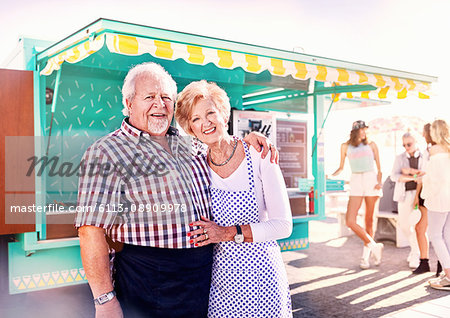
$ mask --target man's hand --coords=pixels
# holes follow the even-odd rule
[[[119,302],[115,296],[112,300],[102,305],[96,305],[95,307],[96,311],[95,318],[123,318],[123,313]]]
[[[247,135],[244,139],[244,140],[248,145],[252,146],[259,152],[261,152],[261,148],[263,149],[261,156],[263,160],[267,155],[270,149],[271,153],[271,157],[270,160],[273,164],[274,161],[277,165],[279,161],[279,153],[277,149],[270,143],[269,139],[262,134],[258,132],[251,132],[251,133]]]

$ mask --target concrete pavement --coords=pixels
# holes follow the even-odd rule
[[[427,281],[434,277],[434,272],[417,275],[412,275],[407,263],[408,248],[396,248],[392,242],[383,242],[385,246],[382,264],[377,267],[373,266],[367,270],[361,270],[358,263],[362,253],[362,242],[354,235],[339,238],[337,220],[332,217],[325,220],[310,222],[310,248],[306,250],[287,252],[283,253],[291,289],[293,304],[294,317],[379,317],[383,316],[406,317],[404,311],[419,305],[424,304],[421,310],[429,310],[434,317],[450,317],[450,308],[444,309],[433,303],[425,305],[429,302],[436,301],[440,304],[446,302],[440,298],[450,295],[447,291],[436,290],[429,287]],[[437,260],[431,249],[431,269],[435,272]],[[413,314],[407,317],[420,317],[419,310]],[[449,306],[450,300],[447,296]]]
[[[283,253],[291,289],[294,317],[366,317],[393,317],[397,318],[406,317],[450,317],[450,293],[433,289],[427,286],[427,280],[434,277],[434,272],[413,276],[406,261],[408,248],[396,248],[393,243],[385,242],[383,261],[380,266],[364,270],[359,269],[359,261],[362,251],[362,243],[355,235],[339,238],[337,219],[328,217],[327,220],[310,222],[310,248],[306,250],[286,252]],[[44,291],[8,296],[4,285],[0,293],[0,318],[16,317],[51,318],[55,317],[74,318],[94,317],[94,308],[91,293],[87,284],[77,286],[58,288]],[[431,269],[436,270],[436,257],[431,249]],[[2,271],[2,276],[7,274]]]

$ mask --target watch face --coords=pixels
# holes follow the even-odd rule
[[[109,299],[108,294],[103,294],[105,295],[101,295],[98,299],[99,303],[102,304],[108,301]]]
[[[244,235],[242,234],[239,234],[235,235],[234,239],[235,243],[239,244],[244,242]]]
[[[113,291],[100,295],[97,299],[94,299],[94,303],[98,305],[102,305],[108,302],[114,298],[115,296],[115,292]]]

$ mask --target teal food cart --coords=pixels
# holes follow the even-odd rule
[[[312,175],[303,176],[297,183],[297,193],[309,192],[313,186],[314,213],[294,217],[294,229],[290,238],[279,241],[282,251],[308,248],[308,221],[325,218],[325,194],[327,190],[342,190],[343,181],[326,182],[324,172],[324,143],[321,131],[334,102],[344,99],[358,100],[366,98],[383,99],[390,97],[403,98],[412,95],[421,98],[428,98],[427,93],[435,77],[387,69],[247,44],[104,19],[100,19],[57,43],[46,45],[40,41],[25,39],[22,56],[24,68],[32,74],[34,133],[35,138],[34,155],[60,155],[73,159],[82,154],[89,144],[79,139],[105,135],[118,128],[122,120],[121,85],[130,66],[149,61],[160,63],[175,79],[180,90],[191,81],[203,79],[216,82],[227,91],[233,108],[239,110],[266,111],[311,114],[313,133],[308,156],[312,165]],[[86,280],[79,253],[79,242],[72,224],[58,225],[57,216],[50,214],[36,214],[32,231],[15,233],[15,242],[8,243],[9,289],[12,294],[82,283]],[[66,217],[73,217],[67,207],[76,206],[77,175],[62,180],[57,176],[43,176],[35,176],[32,196],[36,205],[47,206],[55,202],[63,205],[67,210]],[[73,137],[73,143],[67,145],[62,138]],[[37,46],[46,46],[42,51]]]

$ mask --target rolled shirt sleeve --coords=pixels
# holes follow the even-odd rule
[[[80,227],[86,225],[90,225],[110,229],[114,223],[117,216],[118,210],[110,207],[118,207],[120,202],[120,172],[115,167],[113,160],[110,159],[102,147],[93,145],[84,154],[80,167],[80,171],[77,206],[77,212],[75,226]]]

